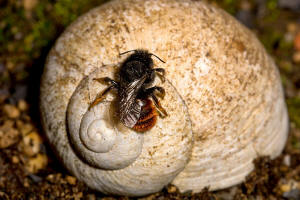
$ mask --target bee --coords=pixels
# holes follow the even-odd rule
[[[109,85],[105,90],[99,93],[94,101],[90,104],[90,108],[101,102],[105,96],[111,90],[116,90],[118,95],[119,113],[120,120],[126,127],[131,128],[139,132],[144,132],[151,129],[156,123],[158,115],[163,118],[168,115],[165,109],[161,105],[157,97],[164,99],[165,93],[164,88],[157,86],[150,87],[155,80],[156,74],[160,77],[163,83],[165,80],[165,70],[162,68],[153,68],[153,61],[152,56],[155,56],[159,60],[164,63],[164,61],[154,54],[150,53],[147,50],[138,49],[132,50],[121,53],[120,56],[129,53],[134,52],[128,56],[121,65],[118,73],[119,81],[116,81],[108,77],[93,79],[99,82],[103,82]]]

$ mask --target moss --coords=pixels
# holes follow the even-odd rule
[[[275,31],[270,29],[266,29],[262,35],[260,37],[261,42],[262,42],[265,47],[269,52],[273,50],[274,48],[278,47],[280,42],[283,38],[283,34],[279,31]]]
[[[0,16],[1,20],[0,25],[0,53],[2,61],[7,61],[16,63],[19,62],[29,62],[33,59],[39,57],[41,50],[49,46],[58,36],[64,29],[68,25],[80,15],[90,9],[108,0],[91,0],[87,1],[73,0],[64,0],[53,2],[49,0],[40,0],[33,9],[29,11],[24,9],[23,5],[16,1],[8,1],[5,5],[0,8]]]
[[[241,0],[221,0],[223,1],[217,0],[209,0],[209,2],[212,2],[216,4],[217,5],[218,5],[228,12],[233,15],[235,15],[238,10],[238,6],[239,6]]]
[[[290,119],[294,124],[295,122],[296,127],[300,128],[300,99],[299,97],[295,97],[293,98],[287,99],[287,103],[289,112]]]
[[[266,6],[268,10],[273,11],[277,9],[277,1],[279,0],[268,0]]]

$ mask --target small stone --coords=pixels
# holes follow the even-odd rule
[[[4,122],[4,123],[0,128],[0,149],[9,147],[10,146],[16,143],[19,139],[19,134],[18,130],[17,130],[13,127],[14,123],[13,121],[9,120],[8,120]]]
[[[83,193],[81,192],[77,193],[79,194],[74,195],[74,199],[77,200],[78,200],[82,199],[83,195]]]
[[[291,164],[291,157],[288,153],[287,155],[285,155],[283,159],[283,163],[287,166],[290,166]]]
[[[177,190],[178,189],[174,186],[172,185],[167,188],[168,193],[175,193]]]
[[[6,63],[6,67],[9,71],[13,71],[16,65],[12,62],[8,62]]]
[[[76,178],[72,176],[66,176],[66,181],[71,185],[75,185],[76,183]]]
[[[291,33],[295,33],[297,31],[298,27],[296,23],[288,23],[287,26],[287,31]]]
[[[5,104],[7,105],[4,105],[3,109],[5,114],[10,118],[14,119],[19,117],[20,115],[20,111],[14,106],[9,104]]]
[[[241,5],[239,6],[241,10],[248,10],[248,11],[252,9],[253,8],[252,4],[248,1],[243,1],[239,4]]]
[[[48,182],[53,182],[54,178],[54,174],[49,174],[46,178],[46,180],[50,181]]]
[[[36,0],[23,0],[23,4],[24,8],[26,11],[30,11],[37,5],[38,1]]]
[[[293,55],[293,61],[296,63],[300,63],[300,51],[296,51]]]
[[[19,163],[19,158],[16,156],[12,156],[12,162],[15,164]]]
[[[40,152],[40,145],[42,144],[42,140],[38,133],[36,132],[31,132],[23,138],[22,143],[22,148],[24,153],[28,156],[33,156]]]
[[[281,189],[282,193],[288,192],[292,190],[297,189],[299,190],[300,188],[300,183],[292,179],[291,180],[287,180],[284,184],[280,186],[280,191]]]
[[[28,123],[25,124],[23,121],[19,120],[17,120],[16,123],[18,130],[21,132],[22,136],[25,136],[33,130],[33,128],[32,124]]]
[[[42,169],[46,167],[48,163],[48,159],[46,155],[44,154],[38,154],[37,156],[30,159],[29,160],[25,165],[26,170],[31,173],[35,173]]]
[[[25,12],[25,14],[26,18],[30,19],[32,16],[32,11],[37,4],[38,2],[38,0],[23,0],[23,5]]]
[[[96,195],[94,194],[87,194],[85,197],[86,200],[96,200]]]
[[[23,186],[25,187],[29,187],[30,185],[28,179],[25,179],[23,182]]]
[[[280,186],[280,190],[283,192],[286,192],[291,190],[291,185],[289,184],[285,184]]]
[[[39,176],[33,174],[29,174],[28,176],[33,182],[37,183],[42,181],[44,179]]]
[[[18,101],[18,109],[21,111],[26,111],[28,109],[28,105],[25,100],[22,99]]]
[[[298,189],[292,189],[291,191],[285,192],[283,193],[283,197],[288,199],[292,199],[299,200],[300,198],[300,190]]]

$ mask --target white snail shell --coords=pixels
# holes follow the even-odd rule
[[[287,137],[288,127],[288,118],[278,71],[272,60],[252,33],[223,11],[200,1],[180,0],[114,0],[87,13],[72,24],[57,41],[48,58],[41,84],[41,115],[46,134],[63,162],[70,171],[89,186],[106,193],[135,196],[145,195],[159,190],[168,183],[174,183],[181,192],[190,190],[198,192],[205,187],[215,190],[225,188],[243,181],[245,177],[253,168],[252,159],[262,155],[268,155],[273,158],[281,153]],[[106,76],[114,78],[117,68],[126,56],[120,57],[119,53],[135,49],[146,49],[168,62],[164,64],[154,59],[156,67],[166,68],[168,81],[161,83],[158,79],[155,84],[166,88],[166,98],[160,102],[170,115],[164,119],[158,118],[157,124],[148,132],[140,134],[119,124],[114,106],[115,96],[112,91],[104,101],[89,111],[88,107],[98,93],[107,87],[92,80]]]

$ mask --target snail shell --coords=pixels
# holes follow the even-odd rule
[[[252,33],[223,11],[200,1],[180,0],[114,0],[90,11],[72,24],[58,40],[49,55],[41,83],[41,113],[43,125],[50,142],[66,167],[75,175],[89,186],[105,193],[136,196],[144,195],[157,191],[170,182],[177,186],[181,192],[188,191],[199,192],[204,186],[213,190],[225,188],[243,181],[245,177],[253,168],[252,159],[266,154],[274,158],[280,154],[286,141],[288,130],[288,118],[279,74],[272,60]],[[88,107],[91,102],[106,86],[94,82],[92,78],[98,78],[106,76],[113,78],[124,57],[119,57],[120,52],[139,48],[146,49],[167,61],[165,65],[155,61],[155,66],[166,68],[168,81],[154,83],[166,89],[166,97],[161,103],[170,115],[164,119],[159,118],[157,124],[149,131],[143,134],[137,133],[119,123],[114,104],[115,98],[112,92],[101,104],[89,111]]]

